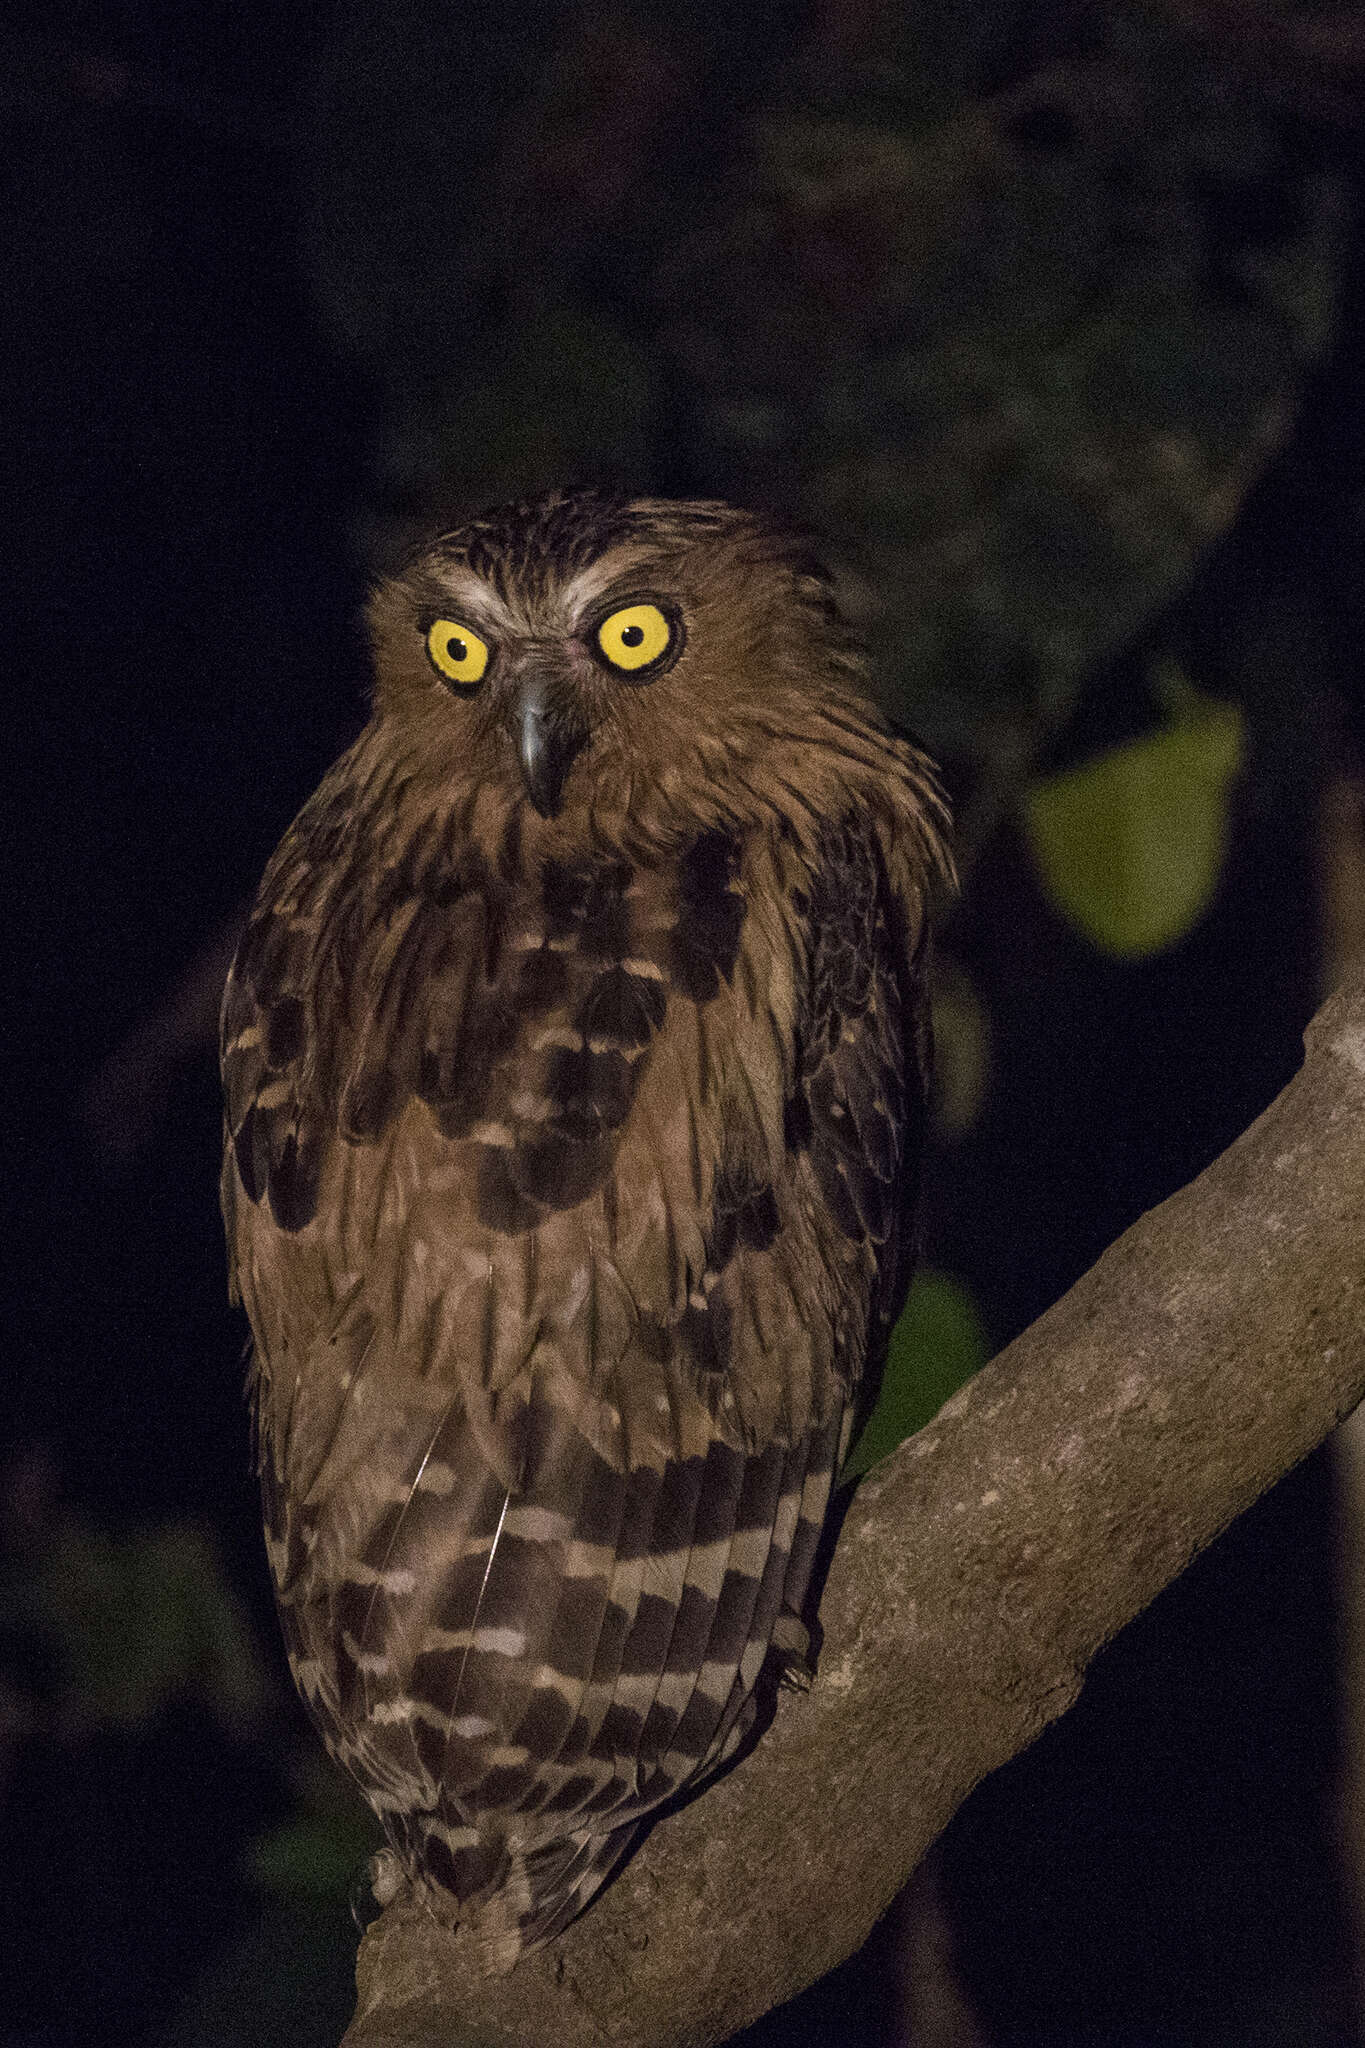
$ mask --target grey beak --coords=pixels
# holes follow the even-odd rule
[[[585,736],[550,705],[543,680],[531,677],[519,692],[516,716],[517,745],[525,788],[536,811],[545,818],[556,815],[560,807],[564,782],[570,766]]]

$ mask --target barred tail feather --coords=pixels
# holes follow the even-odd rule
[[[479,1944],[490,1969],[506,1974],[520,1958],[557,1936],[577,1917],[625,1858],[641,1832],[639,1823],[630,1823],[603,1834],[576,1832],[539,1848],[512,1852],[502,1883],[482,1911],[477,1929]]]

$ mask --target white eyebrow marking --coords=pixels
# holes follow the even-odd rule
[[[518,629],[520,623],[493,585],[462,564],[444,565],[432,575],[430,583],[417,588],[418,597],[430,596],[430,606],[438,617],[452,616],[473,628],[498,633]]]
[[[563,588],[563,602],[575,618],[610,592],[614,585],[626,585],[639,568],[651,559],[651,551],[643,545],[623,543],[612,548],[580,572]]]

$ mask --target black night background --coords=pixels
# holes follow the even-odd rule
[[[364,716],[366,583],[412,538],[484,504],[571,479],[752,503],[817,527],[882,667],[888,699],[942,759],[960,816],[964,892],[943,934],[941,1099],[923,1223],[943,1386],[1032,1320],[1138,1215],[1202,1169],[1295,1072],[1304,1024],[1364,933],[1365,313],[1361,232],[1365,11],[1311,6],[835,0],[524,5],[17,0],[0,28],[3,84],[6,644],[5,1379],[0,1435],[0,2044],[331,2048],[353,2009],[351,1889],[372,1839],[293,1699],[270,1606],[242,1395],[245,1319],[229,1307],[218,1205],[217,999],[242,909],[286,823]],[[1353,1931],[1365,1891],[1342,1647],[1359,1554],[1343,1452],[1329,1445],[1266,1497],[1099,1659],[1074,1710],[959,1812],[916,1893],[845,1969],[745,2039],[994,2048],[1335,2048],[1362,2038]]]

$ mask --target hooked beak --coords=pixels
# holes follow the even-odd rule
[[[543,677],[531,676],[522,684],[517,696],[514,714],[517,748],[526,790],[535,809],[542,817],[553,817],[559,810],[563,787],[568,770],[586,735],[551,704]]]

